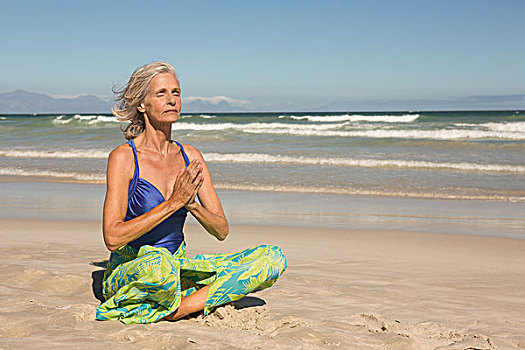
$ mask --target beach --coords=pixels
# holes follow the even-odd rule
[[[0,219],[2,247],[0,260],[3,276],[0,286],[2,293],[0,347],[4,349],[54,348],[199,349],[213,348],[259,349],[517,349],[525,347],[525,301],[522,296],[525,285],[525,242],[520,235],[514,238],[470,234],[449,218],[436,229],[430,224],[409,230],[389,227],[383,222],[362,222],[359,230],[351,223],[341,223],[322,213],[313,203],[327,204],[313,194],[299,199],[295,212],[317,212],[312,225],[303,216],[284,211],[295,198],[293,194],[220,192],[226,212],[230,214],[231,235],[223,242],[216,241],[191,219],[185,229],[189,257],[198,253],[231,252],[259,244],[275,244],[282,248],[288,260],[288,269],[273,287],[250,296],[236,305],[219,308],[214,314],[173,323],[163,322],[147,325],[125,325],[117,321],[95,321],[95,309],[100,303],[100,280],[109,254],[102,241],[100,214],[104,186],[7,178],[0,185],[6,198],[17,199],[9,189],[30,188],[34,198],[18,199],[19,210],[6,211],[6,204]],[[405,207],[404,199],[397,199],[397,205],[390,202],[391,198],[370,197],[360,199],[395,207]],[[472,201],[450,201],[449,207],[471,210]],[[430,208],[444,205],[427,199],[417,205]],[[523,212],[523,203],[514,203],[516,216]],[[257,208],[263,208],[268,215],[257,215]],[[57,209],[68,207],[62,216]],[[234,215],[238,208],[244,208],[244,212]],[[46,196],[47,200],[37,201],[38,196]],[[407,218],[406,226],[415,219]]]
[[[97,2],[91,1],[2,1],[4,15],[0,83],[0,339],[0,350],[60,349],[163,350],[173,349],[306,350],[525,350],[525,40],[525,1],[244,1]]]
[[[525,263],[525,119],[523,111],[468,111],[462,112],[304,113],[225,113],[184,115],[173,126],[172,139],[197,147],[204,155],[231,227],[229,236],[221,243],[205,232],[189,214],[184,232],[189,254],[233,252],[260,244],[275,244],[285,251],[289,268],[273,287],[218,309],[207,317],[198,316],[177,322],[127,326],[117,321],[95,321],[95,309],[101,302],[101,280],[109,254],[103,242],[101,228],[106,162],[109,151],[124,142],[120,129],[123,124],[110,115],[0,115],[0,208],[1,270],[0,349],[96,349],[100,348],[153,349],[514,349],[525,348]]]

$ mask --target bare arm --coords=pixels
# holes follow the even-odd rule
[[[229,232],[229,226],[219,199],[213,185],[210,173],[201,153],[195,148],[188,145],[184,145],[187,152],[191,158],[202,162],[202,168],[203,180],[201,185],[194,194],[191,200],[185,206],[206,230],[208,232],[219,240],[224,240]],[[194,201],[196,195],[197,195],[201,204]]]
[[[136,239],[146,233],[186,204],[191,199],[196,188],[200,187],[203,179],[202,174],[202,165],[196,161],[192,162],[187,168],[181,170],[174,185],[172,196],[165,201],[146,213],[129,221],[124,221],[128,204],[128,187],[133,174],[134,167],[133,156],[123,145],[112,151],[108,159],[107,178],[107,189],[103,214],[103,233],[105,244],[110,251],[114,251],[127,243]]]

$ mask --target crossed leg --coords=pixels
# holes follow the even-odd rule
[[[171,314],[163,318],[164,320],[171,321],[175,321],[180,319],[190,314],[200,311],[204,309],[207,296],[210,285],[208,285],[199,289],[193,293],[186,297],[182,296],[181,302],[177,310]]]

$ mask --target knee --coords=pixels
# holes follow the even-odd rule
[[[268,260],[270,265],[279,270],[279,275],[280,275],[286,270],[287,266],[287,261],[286,257],[283,252],[280,248],[274,245],[268,245],[264,246],[267,252],[266,256]]]

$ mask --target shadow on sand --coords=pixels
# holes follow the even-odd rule
[[[99,267],[104,269],[93,271],[91,275],[92,279],[92,290],[95,297],[97,299],[102,303],[105,301],[102,291],[102,283],[105,270],[106,266],[107,266],[108,260],[103,260],[105,261],[95,262],[94,262],[89,263],[93,266]]]

